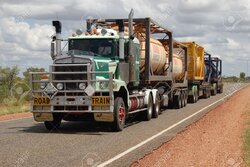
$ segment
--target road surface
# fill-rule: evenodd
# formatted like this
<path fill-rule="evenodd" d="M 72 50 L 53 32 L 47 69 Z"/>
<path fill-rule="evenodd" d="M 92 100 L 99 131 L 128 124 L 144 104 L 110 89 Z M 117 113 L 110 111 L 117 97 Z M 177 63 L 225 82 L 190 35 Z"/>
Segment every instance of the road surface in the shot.
<path fill-rule="evenodd" d="M 223 103 L 224 97 L 229 97 L 234 92 L 246 85 L 237 83 L 238 84 L 226 84 L 224 88 L 224 93 L 207 99 L 200 99 L 196 104 L 188 104 L 187 107 L 178 110 L 172 109 L 167 109 L 159 117 L 148 122 L 141 121 L 136 117 L 131 120 L 127 127 L 121 132 L 115 133 L 110 131 L 109 127 L 105 127 L 101 124 L 98 125 L 85 122 L 64 122 L 59 130 L 55 130 L 50 132 L 45 129 L 43 123 L 37 123 L 31 118 L 27 118 L 16 120 L 0 122 L 0 142 L 1 146 L 0 157 L 0 166 L 21 166 L 48 167 L 91 166 L 129 166 L 132 162 L 141 158 L 152 150 L 158 147 L 164 142 L 168 141 L 179 132 L 183 130 L 189 125 L 200 118 L 205 114 L 218 105 Z"/>

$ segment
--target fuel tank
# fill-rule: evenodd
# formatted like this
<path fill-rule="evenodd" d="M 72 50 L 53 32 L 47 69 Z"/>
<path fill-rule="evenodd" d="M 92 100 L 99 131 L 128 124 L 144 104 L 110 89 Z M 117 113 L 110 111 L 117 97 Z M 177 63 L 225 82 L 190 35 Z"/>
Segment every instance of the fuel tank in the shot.
<path fill-rule="evenodd" d="M 168 48 L 165 49 L 161 42 L 156 39 L 150 38 L 150 61 L 152 69 L 154 74 L 161 75 L 167 75 L 166 72 L 169 66 L 169 61 L 168 59 L 169 55 Z M 179 54 L 181 53 L 177 51 L 175 52 L 174 50 L 173 57 L 173 74 L 176 79 L 178 79 L 182 76 L 184 69 L 182 58 L 183 55 Z M 145 69 L 145 41 L 141 41 L 140 56 L 140 73 L 143 73 Z"/>

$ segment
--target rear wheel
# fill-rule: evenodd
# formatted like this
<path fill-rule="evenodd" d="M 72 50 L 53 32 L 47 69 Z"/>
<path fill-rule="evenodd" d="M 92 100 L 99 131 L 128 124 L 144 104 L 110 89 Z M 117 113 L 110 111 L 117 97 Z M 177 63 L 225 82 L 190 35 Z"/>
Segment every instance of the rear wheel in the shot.
<path fill-rule="evenodd" d="M 219 88 L 218 93 L 221 93 L 219 94 L 223 93 L 223 86 L 220 86 L 220 90 Z"/>
<path fill-rule="evenodd" d="M 181 108 L 185 106 L 185 96 L 184 92 L 181 92 Z"/>
<path fill-rule="evenodd" d="M 178 94 L 174 96 L 174 107 L 177 109 L 181 108 L 181 94 Z"/>
<path fill-rule="evenodd" d="M 161 111 L 160 110 L 160 103 L 161 101 L 159 93 L 157 92 L 155 97 L 155 101 L 153 111 L 152 117 L 155 118 L 157 118 Z"/>
<path fill-rule="evenodd" d="M 195 104 L 198 100 L 198 91 L 197 87 L 194 87 L 194 94 Z"/>
<path fill-rule="evenodd" d="M 187 104 L 188 98 L 188 94 L 186 90 L 184 93 L 184 98 L 185 98 L 184 102 L 184 106 L 188 105 Z"/>
<path fill-rule="evenodd" d="M 212 97 L 211 96 L 211 91 L 209 87 L 207 91 L 208 95 L 208 98 Z"/>
<path fill-rule="evenodd" d="M 203 90 L 203 95 L 205 99 L 206 97 L 206 99 L 210 97 L 210 89 L 207 88 Z"/>
<path fill-rule="evenodd" d="M 53 115 L 53 119 L 55 120 L 51 121 L 45 121 L 44 124 L 47 130 L 59 129 L 59 128 L 61 124 L 62 118 L 61 114 L 57 113 L 54 113 Z"/>
<path fill-rule="evenodd" d="M 114 103 L 114 113 L 113 130 L 116 131 L 122 131 L 124 129 L 125 125 L 126 107 L 124 102 L 122 98 L 120 97 L 116 97 Z"/>
<path fill-rule="evenodd" d="M 143 112 L 143 117 L 145 121 L 147 121 L 151 120 L 153 112 L 153 106 L 154 108 L 153 103 L 153 101 L 151 93 L 148 97 L 148 99 L 147 110 Z"/>
<path fill-rule="evenodd" d="M 211 93 L 212 96 L 215 96 L 217 93 L 217 84 L 215 83 L 213 83 Z"/>
<path fill-rule="evenodd" d="M 188 95 L 188 102 L 193 103 L 197 102 L 196 101 L 195 90 L 195 86 L 192 86 L 191 94 Z"/>

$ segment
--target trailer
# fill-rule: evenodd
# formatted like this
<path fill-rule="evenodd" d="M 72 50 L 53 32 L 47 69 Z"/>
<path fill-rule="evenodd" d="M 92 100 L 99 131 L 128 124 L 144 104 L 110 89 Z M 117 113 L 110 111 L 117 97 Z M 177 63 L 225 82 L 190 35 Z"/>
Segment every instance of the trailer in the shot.
<path fill-rule="evenodd" d="M 183 107 L 187 104 L 188 92 L 187 63 L 187 46 L 174 40 L 172 36 L 172 31 L 160 25 L 150 18 L 133 18 L 133 11 L 131 11 L 128 18 L 124 19 L 91 19 L 87 20 L 87 32 L 83 32 L 78 30 L 65 40 L 68 42 L 68 50 L 66 55 L 61 50 L 61 21 L 52 21 L 57 34 L 52 38 L 51 49 L 51 56 L 54 62 L 50 67 L 49 72 L 40 73 L 34 72 L 30 73 L 30 80 L 32 103 L 32 110 L 35 121 L 44 122 L 46 129 L 59 128 L 62 120 L 71 121 L 88 119 L 94 121 L 109 122 L 114 131 L 121 131 L 125 127 L 126 119 L 131 115 L 139 112 L 144 120 L 148 121 L 152 118 L 157 118 L 163 108 L 171 106 L 177 108 Z"/>
<path fill-rule="evenodd" d="M 188 98 L 188 102 L 193 103 L 197 103 L 198 99 L 202 97 L 209 98 L 211 94 L 211 87 L 210 83 L 205 77 L 205 57 L 204 59 L 205 54 L 204 47 L 203 47 L 199 45 L 195 42 L 180 42 L 183 44 L 187 46 L 188 48 L 188 91 L 189 89 Z"/>
<path fill-rule="evenodd" d="M 211 93 L 212 95 L 216 95 L 218 93 L 223 93 L 223 89 L 222 74 L 222 60 L 220 58 L 216 57 L 212 57 L 210 53 L 205 52 L 205 80 L 211 84 Z"/>
<path fill-rule="evenodd" d="M 212 57 L 209 53 L 205 52 L 204 48 L 193 41 L 194 42 L 180 42 L 183 44 L 187 46 L 188 48 L 188 88 L 189 92 L 188 97 L 188 102 L 192 103 L 196 103 L 197 102 L 199 98 L 208 98 L 212 95 L 213 96 L 217 94 L 217 92 L 218 92 L 222 93 L 223 89 L 222 76 L 221 78 L 222 70 L 222 60 L 216 57 Z"/>

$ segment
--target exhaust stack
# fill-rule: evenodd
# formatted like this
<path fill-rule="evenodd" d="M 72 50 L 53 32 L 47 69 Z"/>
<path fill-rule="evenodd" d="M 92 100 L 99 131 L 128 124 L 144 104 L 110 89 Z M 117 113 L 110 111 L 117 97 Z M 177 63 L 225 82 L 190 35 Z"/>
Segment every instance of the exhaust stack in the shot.
<path fill-rule="evenodd" d="M 134 12 L 132 8 L 131 11 L 130 11 L 128 19 L 129 23 L 129 53 L 130 65 L 129 63 L 130 67 L 129 70 L 130 82 L 135 82 L 136 80 L 136 76 L 135 63 L 135 59 L 136 59 L 134 54 L 133 51 L 133 38 L 134 40 L 133 33 L 133 18 Z"/>
<path fill-rule="evenodd" d="M 124 42 L 125 44 L 124 35 L 124 21 L 122 20 L 118 20 L 115 22 L 117 22 L 119 29 L 119 56 L 120 60 L 124 60 Z"/>
<path fill-rule="evenodd" d="M 61 26 L 62 28 L 61 23 L 60 21 L 52 21 L 52 25 L 55 27 L 56 33 L 55 39 L 56 43 L 56 56 L 61 56 Z"/>

